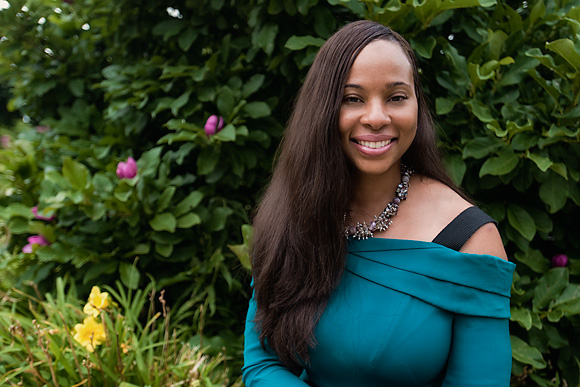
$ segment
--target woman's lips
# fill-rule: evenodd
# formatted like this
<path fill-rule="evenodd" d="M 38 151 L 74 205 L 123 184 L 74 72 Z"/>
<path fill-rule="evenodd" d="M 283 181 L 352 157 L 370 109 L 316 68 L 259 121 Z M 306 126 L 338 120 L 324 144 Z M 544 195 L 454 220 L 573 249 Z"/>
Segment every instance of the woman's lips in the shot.
<path fill-rule="evenodd" d="M 366 155 L 372 156 L 376 156 L 381 155 L 387 152 L 391 147 L 394 141 L 395 143 L 397 138 L 390 138 L 392 139 L 377 141 L 360 140 L 352 139 L 351 141 L 358 150 L 362 153 Z"/>

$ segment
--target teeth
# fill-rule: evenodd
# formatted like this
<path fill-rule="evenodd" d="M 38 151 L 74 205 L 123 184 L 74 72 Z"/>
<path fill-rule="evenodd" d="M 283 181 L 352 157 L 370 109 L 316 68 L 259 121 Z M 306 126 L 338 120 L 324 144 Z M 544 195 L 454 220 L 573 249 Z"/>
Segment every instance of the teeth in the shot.
<path fill-rule="evenodd" d="M 387 145 L 391 142 L 391 140 L 387 140 L 385 141 L 376 142 L 364 141 L 359 141 L 359 144 L 365 147 L 375 149 L 381 148 Z"/>

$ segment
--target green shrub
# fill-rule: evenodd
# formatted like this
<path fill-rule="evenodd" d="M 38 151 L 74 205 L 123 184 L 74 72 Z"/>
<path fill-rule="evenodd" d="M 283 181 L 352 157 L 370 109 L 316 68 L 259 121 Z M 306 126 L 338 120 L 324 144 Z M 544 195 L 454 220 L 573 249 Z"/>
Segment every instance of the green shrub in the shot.
<path fill-rule="evenodd" d="M 498 222 L 510 258 L 518 264 L 512 295 L 513 385 L 579 385 L 580 344 L 576 336 L 580 306 L 580 246 L 574 230 L 579 213 L 580 63 L 580 2 L 576 0 L 520 2 L 485 0 L 370 1 L 338 0 L 177 1 L 170 6 L 158 0 L 144 6 L 133 0 L 87 0 L 70 4 L 50 0 L 10 1 L 11 8 L 0 11 L 0 90 L 8 90 L 8 111 L 23 117 L 31 126 L 3 129 L 12 139 L 10 146 L 0 150 L 0 223 L 4 231 L 0 277 L 4 288 L 34 280 L 43 289 L 50 290 L 55 278 L 67 271 L 85 293 L 93 283 L 112 284 L 117 279 L 133 290 L 142 285 L 149 274 L 167 291 L 167 298 L 177 305 L 192 299 L 208 308 L 207 334 L 238 352 L 249 279 L 246 270 L 251 211 L 268 178 L 274 152 L 294 96 L 318 48 L 330 34 L 346 22 L 362 18 L 380 21 L 402 33 L 416 49 L 427 93 L 437 114 L 445 160 L 452 175 Z M 118 162 L 135 157 L 140 171 L 134 179 L 119 179 L 115 173 Z M 225 126 L 217 135 L 207 136 L 203 125 L 212 114 L 224 117 Z M 30 236 L 43 234 L 50 243 L 27 254 L 21 252 Z M 564 253 L 569 259 L 567 266 L 552 268 L 551 256 Z M 36 206 L 54 221 L 35 219 L 30 210 Z"/>

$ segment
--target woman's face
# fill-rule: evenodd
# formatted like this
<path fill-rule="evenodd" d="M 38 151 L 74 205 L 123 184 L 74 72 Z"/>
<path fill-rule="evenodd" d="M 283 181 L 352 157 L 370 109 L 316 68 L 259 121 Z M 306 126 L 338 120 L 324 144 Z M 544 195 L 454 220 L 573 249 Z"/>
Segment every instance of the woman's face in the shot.
<path fill-rule="evenodd" d="M 418 115 L 418 104 L 415 92 L 412 67 L 406 55 L 397 43 L 385 40 L 377 40 L 370 43 L 363 49 L 355 60 L 346 81 L 339 117 L 339 129 L 342 147 L 347 156 L 354 165 L 360 174 L 377 175 L 384 174 L 394 166 L 398 170 L 401 158 L 411 144 L 416 134 Z"/>

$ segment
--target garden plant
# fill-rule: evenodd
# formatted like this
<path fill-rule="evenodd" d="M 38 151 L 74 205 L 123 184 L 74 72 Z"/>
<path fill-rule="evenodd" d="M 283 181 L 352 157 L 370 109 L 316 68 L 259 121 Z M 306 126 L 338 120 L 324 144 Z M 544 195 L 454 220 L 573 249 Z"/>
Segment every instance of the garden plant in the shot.
<path fill-rule="evenodd" d="M 353 20 L 370 19 L 389 25 L 410 41 L 417 54 L 424 85 L 439 128 L 440 146 L 453 179 L 485 210 L 496 219 L 510 260 L 517 264 L 511 299 L 512 386 L 580 386 L 580 241 L 577 230 L 580 209 L 580 0 L 188 0 L 139 2 L 135 0 L 0 0 L 0 353 L 0 385 L 50 385 L 228 385 L 239 384 L 245 311 L 250 291 L 251 214 L 269 178 L 277 146 L 298 88 L 319 47 L 337 28 Z M 91 317 L 82 310 L 89 298 L 106 293 L 109 305 L 94 306 L 99 315 Z"/>

